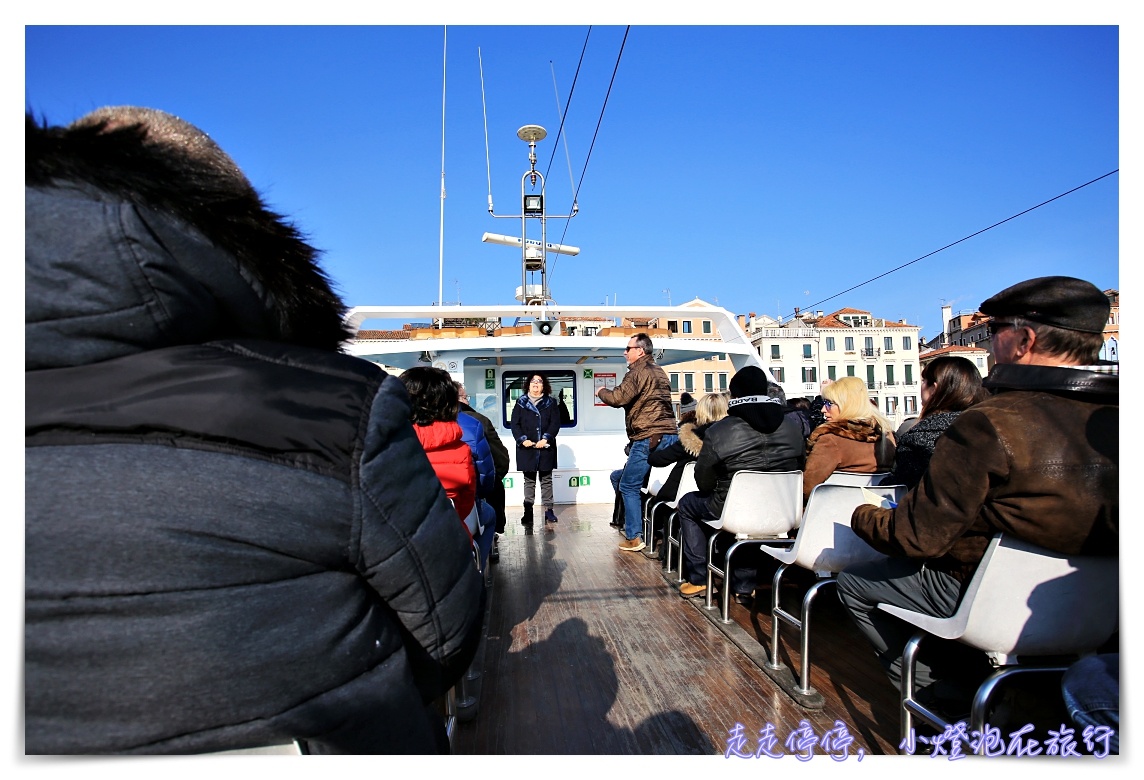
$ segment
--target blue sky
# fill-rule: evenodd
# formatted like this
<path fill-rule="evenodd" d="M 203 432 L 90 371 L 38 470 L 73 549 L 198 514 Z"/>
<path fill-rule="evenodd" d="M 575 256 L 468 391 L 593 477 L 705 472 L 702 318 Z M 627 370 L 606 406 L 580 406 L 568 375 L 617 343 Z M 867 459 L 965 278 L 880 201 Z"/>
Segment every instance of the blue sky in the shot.
<path fill-rule="evenodd" d="M 580 246 L 580 256 L 556 258 L 549 276 L 558 303 L 662 304 L 701 297 L 734 311 L 789 315 L 796 306 L 831 311 L 846 305 L 922 326 L 927 337 L 939 329 L 942 298 L 956 309 L 973 309 L 988 295 L 1025 278 L 1054 274 L 1080 276 L 1102 287 L 1119 287 L 1119 173 L 845 296 L 835 294 L 1119 168 L 1119 30 L 1113 26 L 631 26 L 595 26 L 452 26 L 446 32 L 444 301 L 509 304 L 520 278 L 519 251 L 480 243 L 483 231 L 519 235 L 520 221 L 490 217 L 480 70 L 483 61 L 493 199 L 497 214 L 519 214 L 520 177 L 527 167 L 527 146 L 514 135 L 522 124 L 541 124 L 550 134 L 538 147 L 538 169 L 547 172 L 549 213 L 567 214 L 576 181 L 580 214 L 570 222 L 550 220 L 548 240 Z M 228 151 L 275 210 L 289 215 L 324 253 L 324 264 L 349 305 L 430 304 L 438 299 L 442 109 L 442 25 L 336 27 L 26 27 L 25 108 L 52 123 L 66 123 L 103 104 L 138 104 L 164 109 L 200 126 Z M 571 168 L 555 135 L 576 78 L 565 124 Z"/>

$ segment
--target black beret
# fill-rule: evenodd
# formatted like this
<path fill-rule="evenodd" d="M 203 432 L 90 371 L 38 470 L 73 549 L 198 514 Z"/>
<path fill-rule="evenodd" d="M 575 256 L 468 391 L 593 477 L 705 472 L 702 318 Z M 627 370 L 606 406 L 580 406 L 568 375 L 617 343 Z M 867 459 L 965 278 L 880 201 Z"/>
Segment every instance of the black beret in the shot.
<path fill-rule="evenodd" d="M 1050 276 L 1023 281 L 996 294 L 981 304 L 980 311 L 993 317 L 1017 317 L 1063 329 L 1102 334 L 1110 312 L 1110 302 L 1103 292 L 1089 282 L 1066 276 Z"/>

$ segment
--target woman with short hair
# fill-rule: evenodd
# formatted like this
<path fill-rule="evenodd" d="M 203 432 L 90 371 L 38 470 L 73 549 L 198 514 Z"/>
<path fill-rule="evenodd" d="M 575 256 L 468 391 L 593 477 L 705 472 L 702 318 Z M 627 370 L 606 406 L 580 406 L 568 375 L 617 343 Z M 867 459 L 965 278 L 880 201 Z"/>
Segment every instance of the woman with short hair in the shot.
<path fill-rule="evenodd" d="M 521 521 L 527 528 L 533 524 L 533 510 L 537 477 L 539 473 L 545 524 L 558 521 L 553 509 L 554 504 L 552 474 L 557 465 L 556 437 L 561 427 L 561 419 L 557 403 L 551 394 L 551 386 L 547 377 L 539 371 L 529 374 L 525 391 L 517 400 L 512 412 L 510 422 L 513 437 L 517 444 L 516 455 L 517 469 L 522 472 L 524 481 L 524 513 Z"/>

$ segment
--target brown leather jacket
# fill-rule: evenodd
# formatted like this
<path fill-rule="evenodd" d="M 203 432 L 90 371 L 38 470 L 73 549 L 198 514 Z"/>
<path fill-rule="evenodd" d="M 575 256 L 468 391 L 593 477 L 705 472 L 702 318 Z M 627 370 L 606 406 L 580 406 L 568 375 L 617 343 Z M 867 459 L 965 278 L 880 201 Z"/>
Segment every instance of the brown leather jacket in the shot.
<path fill-rule="evenodd" d="M 599 399 L 611 407 L 624 407 L 626 430 L 629 440 L 636 441 L 649 438 L 655 434 L 677 434 L 677 425 L 672 405 L 670 383 L 666 373 L 647 354 L 632 363 L 620 384 L 612 390 L 604 389 L 599 394 Z"/>
<path fill-rule="evenodd" d="M 1118 375 L 1065 367 L 997 365 L 984 384 L 998 394 L 964 411 L 939 439 L 923 481 L 892 511 L 864 505 L 853 512 L 851 525 L 855 532 L 878 550 L 893 556 L 926 559 L 929 568 L 948 572 L 964 583 L 971 578 L 992 536 L 1001 531 L 1065 554 L 1118 555 Z"/>

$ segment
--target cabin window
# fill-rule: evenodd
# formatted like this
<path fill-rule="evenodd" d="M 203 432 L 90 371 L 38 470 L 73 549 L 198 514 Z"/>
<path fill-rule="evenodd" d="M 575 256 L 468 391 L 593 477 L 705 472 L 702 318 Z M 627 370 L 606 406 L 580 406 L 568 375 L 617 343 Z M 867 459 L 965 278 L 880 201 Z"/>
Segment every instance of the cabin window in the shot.
<path fill-rule="evenodd" d="M 835 337 L 826 337 L 826 351 L 835 351 Z"/>
<path fill-rule="evenodd" d="M 726 392 L 728 388 L 728 377 L 727 373 L 719 373 L 719 392 Z"/>
<path fill-rule="evenodd" d="M 848 352 L 855 352 L 854 337 L 845 337 L 844 341 L 845 351 Z"/>
<path fill-rule="evenodd" d="M 669 375 L 671 391 L 674 392 L 679 392 L 679 373 L 671 373 Z"/>
<path fill-rule="evenodd" d="M 682 331 L 684 334 L 688 334 L 692 333 L 692 322 L 686 320 L 682 322 Z"/>
<path fill-rule="evenodd" d="M 785 368 L 781 367 L 774 367 L 770 369 L 771 373 L 776 381 L 781 384 L 781 383 L 785 382 Z"/>
<path fill-rule="evenodd" d="M 712 323 L 708 320 L 704 320 L 702 323 L 702 332 L 705 334 L 712 334 Z"/>
<path fill-rule="evenodd" d="M 575 427 L 577 423 L 576 388 L 576 373 L 572 371 L 544 371 L 543 373 L 550 381 L 552 398 L 558 402 L 563 428 Z M 527 392 L 527 383 L 531 372 L 517 371 L 503 371 L 502 376 L 502 393 L 503 427 L 509 428 L 512 411 L 519 397 Z"/>
<path fill-rule="evenodd" d="M 912 368 L 912 364 L 907 364 L 904 366 L 905 378 L 905 385 L 913 384 Z"/>
<path fill-rule="evenodd" d="M 694 381 L 694 373 L 685 373 L 684 376 L 684 387 L 685 391 L 690 393 L 694 392 L 695 388 Z"/>

